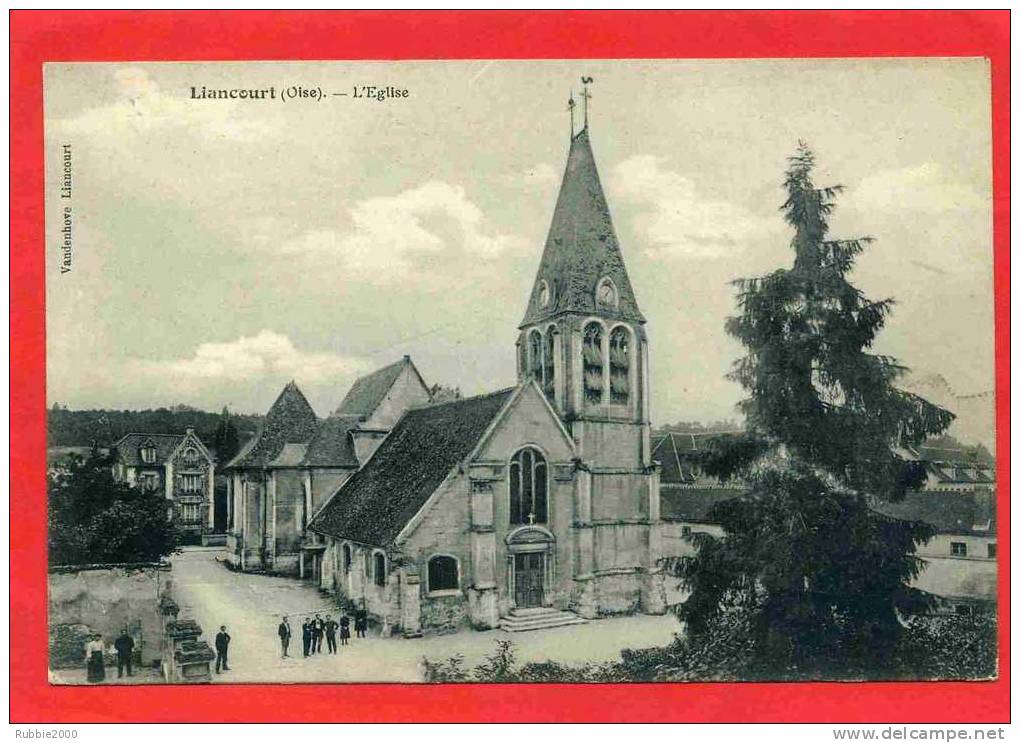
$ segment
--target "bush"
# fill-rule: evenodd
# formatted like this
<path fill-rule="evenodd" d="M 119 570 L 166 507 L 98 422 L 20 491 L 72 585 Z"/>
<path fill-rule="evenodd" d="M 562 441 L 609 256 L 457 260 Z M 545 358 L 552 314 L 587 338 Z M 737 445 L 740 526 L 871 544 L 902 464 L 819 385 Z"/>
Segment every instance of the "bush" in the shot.
<path fill-rule="evenodd" d="M 911 619 L 886 663 L 880 667 L 849 664 L 838 655 L 812 658 L 810 663 L 779 665 L 761 660 L 764 656 L 756 651 L 750 626 L 755 613 L 747 608 L 731 607 L 717 616 L 697 638 L 680 636 L 666 647 L 622 651 L 619 662 L 569 665 L 553 661 L 531 662 L 518 667 L 513 643 L 500 639 L 495 650 L 473 669 L 465 666 L 465 658 L 459 654 L 440 662 L 424 659 L 424 681 L 436 683 L 622 683 L 736 681 L 963 680 L 994 678 L 997 672 L 997 623 L 994 615 L 956 616 L 919 616 Z"/>

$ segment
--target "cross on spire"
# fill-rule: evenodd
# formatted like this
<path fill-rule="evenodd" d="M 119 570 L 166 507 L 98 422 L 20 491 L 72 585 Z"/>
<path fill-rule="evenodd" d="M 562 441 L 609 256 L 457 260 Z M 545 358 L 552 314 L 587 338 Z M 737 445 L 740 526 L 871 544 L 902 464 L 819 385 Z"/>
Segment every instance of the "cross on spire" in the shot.
<path fill-rule="evenodd" d="M 587 86 L 593 82 L 593 78 L 582 76 L 581 81 L 583 85 L 583 90 L 581 94 L 583 99 L 583 128 L 588 129 L 588 114 L 589 102 L 592 97 Z"/>

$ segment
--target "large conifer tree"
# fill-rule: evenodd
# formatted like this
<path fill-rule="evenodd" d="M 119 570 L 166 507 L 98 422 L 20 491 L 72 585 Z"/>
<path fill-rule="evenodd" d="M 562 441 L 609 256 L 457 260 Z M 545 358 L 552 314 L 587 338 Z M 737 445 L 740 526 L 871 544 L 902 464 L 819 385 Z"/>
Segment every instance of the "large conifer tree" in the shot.
<path fill-rule="evenodd" d="M 707 471 L 724 479 L 737 478 L 747 485 L 745 496 L 719 504 L 709 516 L 725 529 L 725 538 L 696 533 L 697 555 L 674 565 L 691 593 L 679 612 L 693 636 L 708 630 L 730 608 L 739 607 L 758 660 L 766 668 L 794 668 L 807 673 L 857 661 L 866 669 L 888 657 L 900 629 L 897 612 L 914 608 L 924 597 L 907 586 L 921 566 L 914 547 L 933 535 L 928 525 L 891 520 L 875 508 L 882 502 L 900 500 L 924 475 L 897 451 L 946 430 L 953 415 L 894 385 L 905 369 L 893 359 L 869 351 L 892 306 L 892 300 L 870 301 L 846 279 L 856 257 L 871 239 L 830 239 L 827 222 L 840 187 L 818 188 L 812 183 L 813 153 L 802 143 L 786 171 L 784 216 L 793 229 L 793 266 L 761 277 L 736 281 L 740 314 L 727 320 L 727 331 L 742 342 L 747 352 L 730 374 L 749 394 L 741 404 L 746 420 L 746 434 L 719 441 L 705 461 Z"/>

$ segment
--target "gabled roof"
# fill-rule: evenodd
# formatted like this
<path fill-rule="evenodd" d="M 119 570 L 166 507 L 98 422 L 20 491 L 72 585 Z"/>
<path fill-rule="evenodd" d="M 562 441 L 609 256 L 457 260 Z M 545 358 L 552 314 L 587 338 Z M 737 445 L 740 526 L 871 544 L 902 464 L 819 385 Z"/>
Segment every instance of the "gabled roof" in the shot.
<path fill-rule="evenodd" d="M 652 436 L 652 458 L 661 464 L 660 481 L 664 484 L 692 484 L 697 478 L 697 473 L 692 465 L 696 455 L 707 450 L 710 442 L 721 437 L 729 436 L 738 432 L 714 432 L 682 433 L 667 431 Z"/>
<path fill-rule="evenodd" d="M 323 507 L 308 526 L 317 533 L 376 545 L 390 545 L 405 525 L 413 518 L 458 463 L 468 456 L 515 391 L 511 388 L 484 395 L 408 410 L 365 465 L 348 479 Z"/>
<path fill-rule="evenodd" d="M 225 467 L 255 467 L 266 466 L 276 458 L 287 443 L 307 443 L 313 436 L 318 426 L 318 420 L 312 408 L 295 383 L 291 381 L 284 388 L 269 410 L 258 432 Z"/>
<path fill-rule="evenodd" d="M 357 415 L 341 415 L 333 414 L 323 421 L 307 446 L 302 463 L 306 466 L 324 466 L 355 467 L 359 465 L 353 441 L 352 432 L 358 427 L 361 417 Z"/>
<path fill-rule="evenodd" d="M 359 378 L 354 383 L 333 415 L 352 416 L 370 416 L 377 408 L 405 368 L 410 367 L 421 381 L 421 377 L 409 356 L 405 355 L 401 360 Z M 427 388 L 422 380 L 422 386 Z"/>
<path fill-rule="evenodd" d="M 893 503 L 880 502 L 875 508 L 880 512 L 900 520 L 925 522 L 936 528 L 941 533 L 994 535 L 996 527 L 996 507 L 994 490 L 979 489 L 971 491 L 911 491 L 901 502 Z"/>
<path fill-rule="evenodd" d="M 184 434 L 128 433 L 113 446 L 120 461 L 129 466 L 141 466 L 164 465 L 185 438 Z M 146 445 L 151 443 L 156 451 L 155 463 L 144 463 L 141 458 L 140 450 Z"/>
<path fill-rule="evenodd" d="M 602 278 L 607 276 L 616 286 L 619 306 L 614 310 L 599 308 L 599 315 L 643 322 L 626 270 L 592 152 L 587 127 L 572 138 L 565 171 L 542 258 L 521 327 L 541 321 L 563 312 L 594 313 L 596 288 Z M 548 284 L 550 292 L 549 306 L 542 307 L 540 298 L 543 281 Z"/>

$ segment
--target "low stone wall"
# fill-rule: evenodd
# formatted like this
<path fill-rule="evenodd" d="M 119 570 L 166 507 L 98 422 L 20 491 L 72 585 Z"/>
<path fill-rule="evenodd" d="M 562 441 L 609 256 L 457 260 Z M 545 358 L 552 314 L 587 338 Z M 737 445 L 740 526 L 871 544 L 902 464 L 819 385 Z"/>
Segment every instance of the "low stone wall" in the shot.
<path fill-rule="evenodd" d="M 227 543 L 227 535 L 223 533 L 207 533 L 202 535 L 202 546 L 226 547 Z"/>
<path fill-rule="evenodd" d="M 49 658 L 51 668 L 81 667 L 84 663 L 84 646 L 90 633 L 100 633 L 106 646 L 105 656 L 108 662 L 116 662 L 113 642 L 126 626 L 135 641 L 135 663 L 157 666 L 162 656 L 162 624 L 159 601 L 171 586 L 171 566 L 166 563 L 139 563 L 135 564 L 61 566 L 50 568 L 48 579 Z"/>

